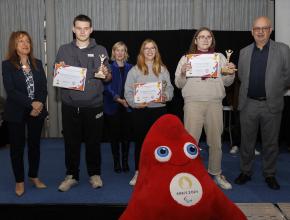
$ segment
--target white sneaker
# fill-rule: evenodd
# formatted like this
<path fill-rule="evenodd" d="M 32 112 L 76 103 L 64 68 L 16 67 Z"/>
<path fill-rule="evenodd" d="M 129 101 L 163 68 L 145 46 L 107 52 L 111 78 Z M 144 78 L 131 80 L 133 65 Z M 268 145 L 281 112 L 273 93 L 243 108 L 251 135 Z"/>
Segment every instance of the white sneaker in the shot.
<path fill-rule="evenodd" d="M 255 149 L 255 155 L 258 156 L 261 154 L 260 152 Z"/>
<path fill-rule="evenodd" d="M 215 175 L 214 177 L 214 181 L 215 181 L 217 185 L 224 189 L 232 189 L 232 185 L 226 180 L 225 176 L 221 175 Z"/>
<path fill-rule="evenodd" d="M 101 188 L 103 185 L 103 183 L 100 176 L 98 175 L 94 175 L 90 177 L 90 182 L 89 180 L 90 184 L 91 182 L 92 188 L 96 189 L 97 188 Z"/>
<path fill-rule="evenodd" d="M 135 171 L 135 175 L 134 176 L 129 183 L 129 185 L 134 186 L 136 183 L 138 176 L 138 171 Z"/>
<path fill-rule="evenodd" d="M 66 192 L 67 191 L 73 186 L 79 183 L 78 182 L 75 178 L 74 180 L 72 175 L 68 175 L 64 178 L 66 179 L 59 185 L 58 190 L 62 192 Z"/>
<path fill-rule="evenodd" d="M 237 147 L 236 145 L 232 147 L 230 151 L 230 154 L 237 154 L 239 150 L 238 145 Z"/>

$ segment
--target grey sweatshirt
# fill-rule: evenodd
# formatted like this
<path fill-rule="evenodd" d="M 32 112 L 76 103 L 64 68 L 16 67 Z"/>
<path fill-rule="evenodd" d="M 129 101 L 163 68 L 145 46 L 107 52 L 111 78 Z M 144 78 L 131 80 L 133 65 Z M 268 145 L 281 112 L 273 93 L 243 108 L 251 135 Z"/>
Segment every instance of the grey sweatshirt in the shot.
<path fill-rule="evenodd" d="M 100 66 L 100 60 L 99 55 L 103 54 L 108 58 L 107 50 L 103 46 L 96 44 L 95 39 L 91 39 L 87 48 L 81 49 L 77 46 L 75 40 L 68 44 L 62 45 L 59 49 L 56 58 L 55 63 L 64 62 L 68 65 L 78 67 L 87 68 L 87 72 L 85 86 L 85 91 L 79 91 L 67 89 L 61 89 L 61 96 L 62 102 L 69 106 L 78 107 L 99 107 L 103 105 L 103 83 L 101 79 L 94 78 L 94 74 Z M 104 63 L 110 70 L 107 58 Z"/>
<path fill-rule="evenodd" d="M 129 105 L 134 108 L 136 107 L 136 103 L 134 103 L 134 84 L 137 83 L 159 82 L 166 82 L 166 85 L 164 93 L 167 97 L 167 101 L 171 100 L 173 96 L 173 91 L 174 89 L 172 85 L 170 80 L 170 76 L 168 70 L 164 67 L 161 68 L 161 71 L 158 78 L 155 74 L 154 74 L 152 69 L 152 65 L 148 65 L 148 71 L 149 71 L 148 75 L 144 75 L 138 68 L 136 64 L 128 73 L 128 75 L 125 84 L 125 97 Z M 156 103 L 152 102 L 147 106 L 150 108 L 160 107 L 164 107 L 166 103 Z"/>

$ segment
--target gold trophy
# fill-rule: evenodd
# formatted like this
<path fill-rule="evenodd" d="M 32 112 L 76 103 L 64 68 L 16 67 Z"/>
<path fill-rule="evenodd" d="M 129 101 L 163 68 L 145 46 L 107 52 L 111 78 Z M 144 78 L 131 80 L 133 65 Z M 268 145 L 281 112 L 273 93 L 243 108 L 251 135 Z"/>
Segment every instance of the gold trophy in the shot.
<path fill-rule="evenodd" d="M 101 62 L 100 67 L 98 71 L 98 72 L 95 73 L 95 78 L 105 79 L 106 77 L 103 72 L 102 69 L 104 64 L 103 64 L 106 58 L 107 58 L 104 54 L 100 54 L 102 55 L 99 55 Z"/>
<path fill-rule="evenodd" d="M 233 74 L 234 74 L 235 71 L 237 71 L 237 69 L 230 69 L 226 66 L 224 67 L 222 67 L 222 74 L 226 75 Z M 231 62 L 230 61 L 230 58 L 233 52 L 233 50 L 229 49 L 228 49 L 225 51 L 226 55 L 227 63 Z"/>

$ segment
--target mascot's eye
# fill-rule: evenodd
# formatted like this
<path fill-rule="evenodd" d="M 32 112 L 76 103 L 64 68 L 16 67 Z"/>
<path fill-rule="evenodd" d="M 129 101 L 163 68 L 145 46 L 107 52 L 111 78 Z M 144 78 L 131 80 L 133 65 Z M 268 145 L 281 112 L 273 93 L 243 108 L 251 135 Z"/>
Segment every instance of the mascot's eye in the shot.
<path fill-rule="evenodd" d="M 170 148 L 166 146 L 158 146 L 160 147 L 156 148 L 154 154 L 155 154 L 155 158 L 160 162 L 166 162 L 170 160 L 172 152 L 171 154 L 171 152 Z"/>
<path fill-rule="evenodd" d="M 198 148 L 195 144 L 188 142 L 186 143 L 185 143 L 184 147 L 184 151 L 187 157 L 189 157 L 191 159 L 195 159 L 198 155 Z"/>

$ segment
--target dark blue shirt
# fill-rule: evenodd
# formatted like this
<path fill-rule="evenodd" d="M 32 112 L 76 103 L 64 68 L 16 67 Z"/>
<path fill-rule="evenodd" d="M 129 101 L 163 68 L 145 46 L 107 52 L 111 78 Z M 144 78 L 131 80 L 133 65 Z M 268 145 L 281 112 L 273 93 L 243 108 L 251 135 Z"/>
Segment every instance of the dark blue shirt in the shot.
<path fill-rule="evenodd" d="M 266 70 L 269 51 L 269 40 L 268 43 L 261 49 L 260 49 L 255 45 L 253 49 L 251 60 L 250 71 L 249 84 L 248 93 L 248 97 L 255 97 L 253 98 L 260 97 L 266 97 L 265 82 L 265 76 Z"/>

